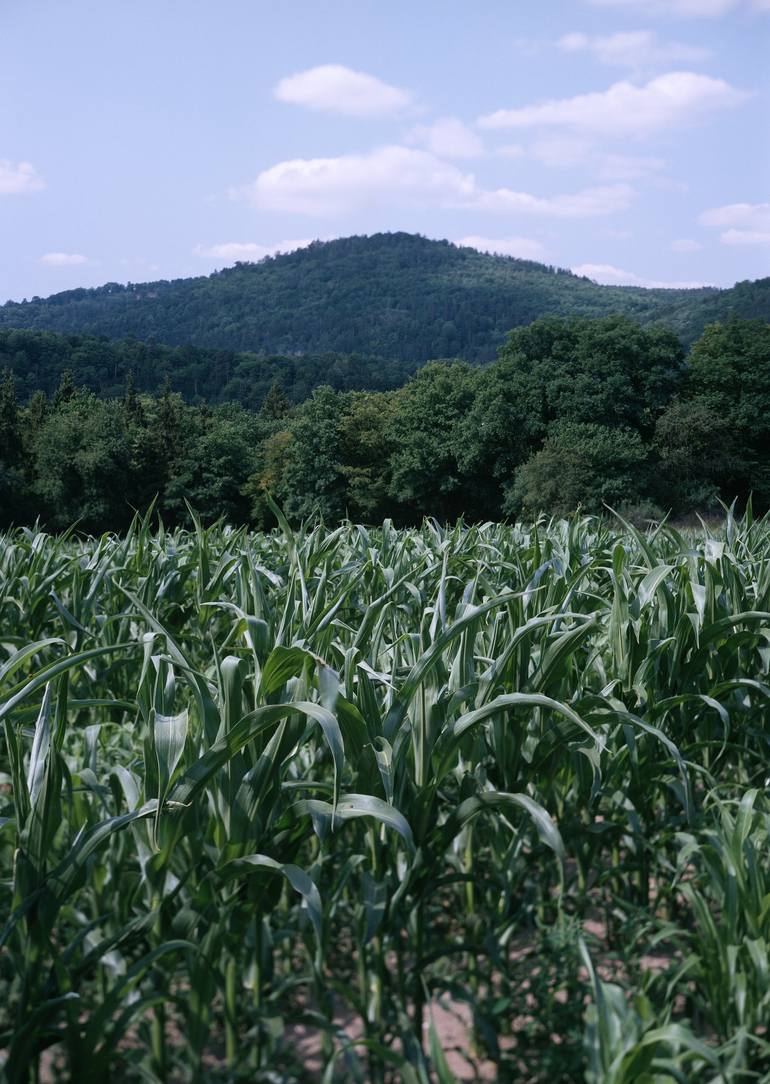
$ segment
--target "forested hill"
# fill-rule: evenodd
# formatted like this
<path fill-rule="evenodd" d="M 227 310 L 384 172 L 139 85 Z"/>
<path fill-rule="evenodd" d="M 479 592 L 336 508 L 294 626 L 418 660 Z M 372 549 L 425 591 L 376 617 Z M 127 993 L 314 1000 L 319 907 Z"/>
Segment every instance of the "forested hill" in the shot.
<path fill-rule="evenodd" d="M 624 314 L 646 324 L 662 319 L 686 341 L 694 341 L 706 324 L 732 316 L 770 318 L 770 279 L 741 283 L 731 289 L 669 290 L 601 286 L 568 272 L 529 261 L 479 253 L 475 250 L 402 232 L 316 242 L 307 248 L 252 264 L 241 263 L 206 277 L 71 290 L 47 298 L 0 306 L 0 327 L 135 338 L 172 344 L 279 355 L 356 353 L 415 363 L 438 357 L 460 356 L 470 361 L 492 360 L 510 328 L 526 325 L 542 315 L 585 316 Z"/>
<path fill-rule="evenodd" d="M 17 398 L 26 403 L 38 390 L 51 397 L 64 380 L 104 398 L 122 397 L 130 381 L 136 392 L 161 393 L 166 385 L 189 402 L 237 402 L 249 409 L 258 410 L 273 384 L 280 385 L 289 403 L 297 404 L 309 397 L 318 385 L 329 385 L 337 391 L 384 391 L 401 387 L 418 367 L 418 363 L 362 356 L 327 353 L 297 356 L 257 355 L 247 352 L 189 346 L 177 347 L 130 338 L 111 340 L 98 336 L 0 328 L 0 371 L 12 373 Z"/>

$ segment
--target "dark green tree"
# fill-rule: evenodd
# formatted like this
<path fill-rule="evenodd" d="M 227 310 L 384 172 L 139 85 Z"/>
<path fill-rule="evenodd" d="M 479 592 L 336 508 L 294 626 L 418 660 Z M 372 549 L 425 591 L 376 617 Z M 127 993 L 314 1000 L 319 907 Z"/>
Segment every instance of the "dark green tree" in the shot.
<path fill-rule="evenodd" d="M 391 434 L 399 404 L 399 393 L 378 393 L 354 392 L 348 398 L 341 422 L 340 443 L 341 468 L 346 484 L 348 513 L 353 520 L 373 523 L 397 516 L 399 512 L 398 505 L 392 496 L 390 470 Z"/>
<path fill-rule="evenodd" d="M 290 456 L 289 449 L 293 438 L 290 431 L 283 429 L 278 429 L 263 439 L 257 449 L 258 458 L 256 469 L 246 481 L 243 492 L 249 503 L 251 522 L 260 529 L 268 529 L 275 525 L 275 518 L 267 499 L 268 495 L 274 497 L 283 493 L 283 477 L 286 464 Z"/>
<path fill-rule="evenodd" d="M 290 413 L 291 405 L 282 386 L 279 381 L 274 380 L 260 407 L 260 415 L 269 422 L 276 422 L 286 417 Z"/>
<path fill-rule="evenodd" d="M 129 370 L 126 377 L 123 399 L 123 414 L 126 424 L 141 424 L 143 420 L 142 413 L 143 415 L 142 407 L 137 393 L 133 370 Z"/>
<path fill-rule="evenodd" d="M 0 383 L 0 526 L 7 526 L 24 521 L 30 511 L 29 506 L 26 475 L 24 468 L 24 452 L 19 407 L 16 399 L 15 382 L 11 373 L 6 371 Z"/>
<path fill-rule="evenodd" d="M 66 368 L 61 375 L 60 381 L 53 398 L 53 407 L 55 411 L 61 406 L 69 402 L 76 395 L 76 388 L 72 371 Z"/>
<path fill-rule="evenodd" d="M 480 378 L 479 371 L 463 363 L 448 364 L 436 362 L 424 366 L 395 397 L 392 421 L 388 431 L 391 450 L 389 494 L 400 506 L 402 516 L 415 521 L 427 513 L 442 519 L 454 519 L 464 515 L 473 518 L 481 512 L 477 480 L 462 468 L 460 452 L 463 424 L 473 406 Z"/>
<path fill-rule="evenodd" d="M 532 515 L 542 512 L 554 515 L 566 515 L 580 507 L 586 512 L 601 513 L 605 504 L 614 506 L 642 500 L 648 496 L 648 450 L 637 432 L 624 428 L 615 428 L 584 422 L 562 422 L 552 427 L 542 448 L 517 470 L 514 481 L 507 494 L 505 509 L 507 513 Z"/>
<path fill-rule="evenodd" d="M 289 428 L 292 440 L 286 445 L 286 459 L 277 495 L 283 503 L 286 514 L 295 521 L 317 515 L 330 523 L 339 521 L 346 515 L 346 488 L 340 446 L 342 420 L 346 398 L 327 386 L 321 386 L 296 410 Z"/>
<path fill-rule="evenodd" d="M 459 457 L 463 469 L 476 475 L 480 484 L 490 487 L 490 505 L 511 479 L 515 471 L 540 447 L 551 427 L 558 423 L 599 424 L 609 428 L 624 427 L 650 438 L 658 417 L 684 381 L 684 350 L 675 335 L 661 327 L 645 329 L 623 316 L 597 319 L 562 320 L 548 317 L 511 333 L 498 361 L 484 371 L 475 402 L 462 429 Z"/>
<path fill-rule="evenodd" d="M 121 405 L 119 401 L 100 402 L 92 393 L 81 390 L 62 402 L 46 417 L 38 438 L 35 451 L 35 489 L 39 513 L 48 526 L 58 529 L 65 528 L 77 520 L 83 530 L 98 531 L 106 528 L 121 529 L 129 522 L 133 511 L 126 499 L 127 464 L 129 456 L 121 420 Z"/>
<path fill-rule="evenodd" d="M 221 517 L 233 523 L 246 523 L 249 519 L 249 497 L 245 491 L 248 480 L 254 473 L 257 458 L 258 428 L 253 415 L 234 404 L 215 408 L 183 408 L 186 438 L 166 487 L 161 506 L 178 519 L 185 518 L 186 499 L 206 521 L 210 522 Z"/>
<path fill-rule="evenodd" d="M 770 325 L 758 320 L 734 320 L 708 327 L 693 347 L 689 361 L 689 373 L 685 395 L 688 401 L 702 412 L 706 409 L 714 422 L 712 426 L 714 463 L 704 462 L 705 477 L 715 478 L 728 502 L 736 496 L 743 501 L 753 491 L 757 508 L 770 508 Z"/>
<path fill-rule="evenodd" d="M 10 465 L 15 465 L 21 460 L 22 454 L 21 433 L 18 402 L 16 397 L 15 380 L 10 371 L 6 370 L 0 383 L 0 461 Z"/>
<path fill-rule="evenodd" d="M 729 501 L 737 494 L 730 496 L 732 481 L 741 472 L 741 462 L 728 417 L 720 414 L 705 398 L 675 398 L 656 424 L 654 449 L 659 459 L 653 487 L 657 501 L 663 506 L 680 512 L 717 510 L 720 493 Z"/>

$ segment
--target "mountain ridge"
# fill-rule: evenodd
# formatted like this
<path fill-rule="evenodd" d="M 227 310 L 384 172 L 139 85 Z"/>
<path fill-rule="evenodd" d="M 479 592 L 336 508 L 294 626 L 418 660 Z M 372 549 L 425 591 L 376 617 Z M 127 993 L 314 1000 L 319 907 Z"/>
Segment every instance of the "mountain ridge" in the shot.
<path fill-rule="evenodd" d="M 140 283 L 108 283 L 0 306 L 0 328 L 21 328 L 142 340 L 267 354 L 358 353 L 417 363 L 437 357 L 459 356 L 471 361 L 491 361 L 510 330 L 544 316 L 581 316 L 628 315 L 644 325 L 662 321 L 691 343 L 709 323 L 735 316 L 770 318 L 770 278 L 737 283 L 728 288 L 675 289 L 601 285 L 565 269 L 396 231 L 315 242 L 294 252 L 267 257 L 256 263 L 241 262 L 205 276 Z"/>

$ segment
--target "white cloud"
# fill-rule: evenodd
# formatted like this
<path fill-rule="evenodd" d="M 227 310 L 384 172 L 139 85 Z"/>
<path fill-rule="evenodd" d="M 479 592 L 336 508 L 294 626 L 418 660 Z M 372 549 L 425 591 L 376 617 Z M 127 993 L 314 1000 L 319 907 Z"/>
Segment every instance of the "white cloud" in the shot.
<path fill-rule="evenodd" d="M 727 205 L 705 211 L 700 216 L 700 221 L 703 225 L 715 227 L 734 226 L 754 228 L 770 228 L 770 202 L 757 204 L 752 204 L 744 202 Z"/>
<path fill-rule="evenodd" d="M 445 206 L 470 201 L 476 191 L 475 178 L 428 152 L 394 145 L 381 147 L 365 153 L 344 155 L 332 158 L 294 159 L 280 162 L 260 173 L 251 185 L 231 194 L 244 196 L 255 206 L 261 209 L 302 213 L 312 215 L 333 215 L 350 209 L 381 205 L 384 200 L 418 204 L 433 202 Z"/>
<path fill-rule="evenodd" d="M 14 163 L 6 159 L 0 159 L 0 196 L 9 195 L 24 194 L 42 189 L 46 185 L 30 162 L 22 162 Z"/>
<path fill-rule="evenodd" d="M 84 265 L 90 262 L 88 257 L 84 255 L 76 253 L 51 252 L 45 254 L 40 257 L 39 262 L 48 266 L 55 267 L 64 267 Z"/>
<path fill-rule="evenodd" d="M 621 32 L 605 36 L 591 36 L 584 33 L 570 33 L 561 37 L 556 44 L 563 51 L 573 53 L 586 52 L 603 64 L 625 67 L 637 71 L 673 64 L 688 63 L 700 63 L 711 55 L 710 50 L 680 42 L 661 40 L 653 30 Z"/>
<path fill-rule="evenodd" d="M 483 154 L 484 148 L 480 137 L 458 118 L 447 117 L 438 119 L 432 125 L 418 125 L 407 134 L 407 143 L 423 145 L 430 152 L 438 156 L 448 158 L 473 158 Z"/>
<path fill-rule="evenodd" d="M 609 153 L 599 155 L 598 164 L 598 172 L 601 179 L 609 181 L 628 181 L 650 177 L 660 173 L 665 167 L 665 160 L 655 157 L 626 155 Z"/>
<path fill-rule="evenodd" d="M 589 0 L 597 8 L 627 8 L 640 9 L 653 15 L 680 15 L 696 17 L 722 15 L 736 6 L 742 0 Z"/>
<path fill-rule="evenodd" d="M 614 84 L 605 91 L 589 93 L 566 99 L 557 99 L 516 109 L 502 109 L 479 119 L 480 126 L 491 129 L 548 126 L 567 127 L 604 134 L 644 135 L 663 129 L 690 124 L 709 111 L 734 106 L 744 101 L 748 94 L 733 87 L 723 80 L 691 72 L 670 72 L 639 86 L 623 81 Z"/>
<path fill-rule="evenodd" d="M 699 221 L 705 226 L 723 229 L 719 239 L 727 245 L 770 245 L 770 202 L 757 204 L 737 203 L 711 209 L 701 214 Z"/>
<path fill-rule="evenodd" d="M 745 8 L 755 11 L 770 11 L 770 0 L 590 0 L 595 6 L 641 9 L 651 14 L 670 15 L 695 18 L 704 17 L 717 17 L 737 8 Z"/>
<path fill-rule="evenodd" d="M 673 241 L 670 246 L 671 251 L 681 253 L 687 253 L 700 251 L 703 246 L 698 241 L 691 239 L 678 239 Z"/>
<path fill-rule="evenodd" d="M 479 192 L 474 204 L 477 209 L 503 213 L 518 213 L 536 216 L 563 218 L 578 218 L 599 217 L 616 213 L 629 208 L 635 193 L 629 185 L 619 184 L 610 186 L 587 188 L 574 193 L 547 197 L 540 197 L 506 188 Z"/>
<path fill-rule="evenodd" d="M 700 288 L 708 284 L 701 282 L 673 282 L 650 280 L 639 276 L 633 272 L 623 270 L 608 264 L 585 263 L 571 268 L 574 274 L 586 277 L 600 283 L 607 285 L 634 286 L 649 288 L 678 289 L 693 289 Z"/>
<path fill-rule="evenodd" d="M 665 160 L 656 157 L 608 153 L 598 150 L 593 141 L 569 136 L 537 140 L 531 147 L 529 153 L 536 160 L 549 167 L 566 168 L 584 167 L 592 169 L 602 181 L 630 181 L 655 175 L 665 168 Z"/>
<path fill-rule="evenodd" d="M 459 245 L 473 248 L 482 252 L 510 256 L 522 259 L 540 260 L 546 255 L 546 247 L 539 241 L 534 239 L 519 237 L 513 237 L 494 239 L 477 236 L 468 236 L 456 241 Z"/>
<path fill-rule="evenodd" d="M 380 208 L 384 205 L 432 206 L 556 217 L 585 217 L 607 215 L 626 208 L 633 198 L 633 190 L 625 184 L 586 189 L 572 194 L 542 197 L 505 188 L 487 191 L 478 185 L 474 176 L 426 151 L 399 146 L 384 146 L 365 153 L 344 155 L 335 158 L 295 159 L 281 162 L 262 172 L 251 185 L 230 191 L 233 198 L 245 198 L 259 209 L 324 216 L 345 213 L 352 209 Z"/>
<path fill-rule="evenodd" d="M 227 262 L 247 261 L 256 262 L 267 256 L 272 256 L 278 252 L 287 253 L 306 247 L 312 243 L 312 239 L 283 240 L 282 241 L 267 245 L 250 242 L 225 242 L 208 246 L 198 245 L 193 251 L 194 255 Z"/>
<path fill-rule="evenodd" d="M 730 229 L 721 234 L 720 239 L 723 243 L 730 245 L 770 245 L 770 231 L 747 230 Z"/>
<path fill-rule="evenodd" d="M 571 168 L 585 165 L 590 161 L 593 150 L 593 145 L 591 141 L 577 137 L 567 136 L 558 136 L 538 140 L 529 148 L 529 154 L 540 163 L 549 167 L 562 168 Z"/>
<path fill-rule="evenodd" d="M 281 101 L 305 106 L 314 110 L 325 110 L 361 117 L 393 114 L 402 110 L 412 101 L 409 91 L 387 84 L 374 76 L 334 63 L 315 67 L 280 80 L 274 89 L 274 96 Z"/>
<path fill-rule="evenodd" d="M 520 158 L 526 156 L 527 153 L 526 148 L 519 144 L 506 144 L 497 148 L 494 153 L 501 157 L 512 159 Z"/>

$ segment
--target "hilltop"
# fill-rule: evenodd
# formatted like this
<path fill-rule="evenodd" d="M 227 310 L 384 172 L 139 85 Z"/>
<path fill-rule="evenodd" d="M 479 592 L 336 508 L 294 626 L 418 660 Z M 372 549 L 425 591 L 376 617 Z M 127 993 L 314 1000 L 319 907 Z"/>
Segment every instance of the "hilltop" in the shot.
<path fill-rule="evenodd" d="M 662 320 L 688 342 L 693 341 L 707 324 L 733 315 L 770 319 L 770 278 L 740 283 L 729 289 L 669 290 L 603 286 L 568 271 L 534 262 L 481 253 L 476 250 L 405 233 L 385 233 L 313 243 L 306 248 L 194 278 L 123 285 L 112 283 L 93 289 L 83 288 L 0 307 L 0 327 L 124 338 L 275 355 L 362 354 L 415 364 L 436 357 L 460 356 L 475 362 L 491 360 L 511 328 L 528 324 L 542 315 L 591 317 L 622 313 L 645 325 Z"/>

